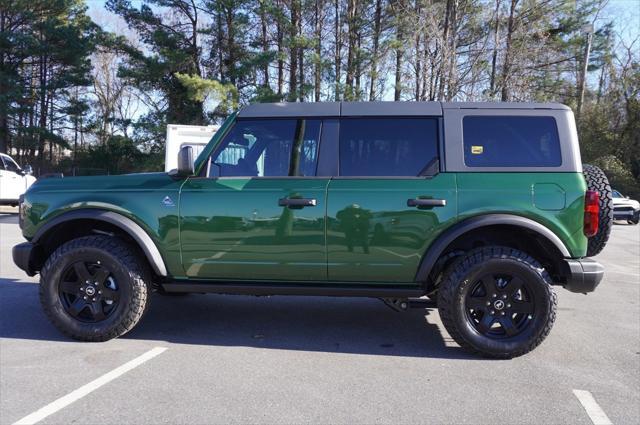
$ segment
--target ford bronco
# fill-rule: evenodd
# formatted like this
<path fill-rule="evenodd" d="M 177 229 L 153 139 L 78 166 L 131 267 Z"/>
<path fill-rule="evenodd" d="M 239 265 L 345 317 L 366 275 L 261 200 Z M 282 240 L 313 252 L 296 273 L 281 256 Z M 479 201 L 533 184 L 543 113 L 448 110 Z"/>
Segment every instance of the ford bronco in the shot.
<path fill-rule="evenodd" d="M 167 173 L 45 179 L 34 184 L 20 201 L 20 226 L 27 241 L 13 248 L 14 262 L 29 275 L 40 273 L 40 299 L 45 312 L 57 328 L 74 339 L 99 342 L 123 335 L 137 324 L 147 310 L 152 291 L 162 294 L 195 293 L 376 297 L 399 311 L 415 304 L 437 307 L 446 330 L 463 348 L 488 357 L 509 358 L 526 353 L 544 341 L 556 318 L 556 285 L 578 293 L 592 292 L 603 278 L 603 266 L 589 258 L 605 246 L 612 221 L 611 188 L 599 168 L 582 165 L 573 114 L 568 107 L 558 104 L 409 102 L 327 103 L 253 104 L 230 116 L 195 161 L 190 145 L 180 149 L 177 169 Z"/>

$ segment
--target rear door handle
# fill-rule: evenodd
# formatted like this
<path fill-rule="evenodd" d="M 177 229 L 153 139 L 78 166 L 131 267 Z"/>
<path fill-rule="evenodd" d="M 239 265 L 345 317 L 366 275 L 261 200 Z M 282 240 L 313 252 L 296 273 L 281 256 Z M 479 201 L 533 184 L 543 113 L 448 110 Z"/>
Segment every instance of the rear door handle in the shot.
<path fill-rule="evenodd" d="M 407 206 L 412 207 L 437 207 L 446 206 L 446 200 L 442 199 L 422 199 L 419 198 L 415 199 L 407 199 Z"/>
<path fill-rule="evenodd" d="M 293 209 L 298 209 L 306 207 L 315 207 L 317 204 L 317 200 L 314 198 L 282 198 L 278 200 L 278 205 L 283 207 L 287 207 Z"/>

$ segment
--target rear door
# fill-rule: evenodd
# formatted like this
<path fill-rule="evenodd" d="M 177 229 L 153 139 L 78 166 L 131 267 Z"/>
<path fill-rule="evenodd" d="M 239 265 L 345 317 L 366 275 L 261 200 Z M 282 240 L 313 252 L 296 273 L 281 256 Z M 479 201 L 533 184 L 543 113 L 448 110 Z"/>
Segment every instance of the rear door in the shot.
<path fill-rule="evenodd" d="M 210 157 L 205 173 L 199 177 L 189 178 L 182 188 L 180 202 L 181 228 L 180 233 L 183 264 L 186 275 L 191 278 L 210 279 L 319 281 L 327 278 L 325 234 L 326 191 L 329 179 L 315 177 L 322 124 L 321 120 L 288 118 L 282 119 L 251 119 L 237 120 Z"/>
<path fill-rule="evenodd" d="M 448 225 L 456 219 L 456 189 L 455 174 L 439 173 L 439 119 L 426 117 L 355 117 L 341 119 L 339 134 L 339 174 L 330 183 L 328 193 L 327 216 L 327 240 L 328 272 L 330 281 L 373 283 L 408 283 L 413 282 L 422 257 L 432 240 Z"/>

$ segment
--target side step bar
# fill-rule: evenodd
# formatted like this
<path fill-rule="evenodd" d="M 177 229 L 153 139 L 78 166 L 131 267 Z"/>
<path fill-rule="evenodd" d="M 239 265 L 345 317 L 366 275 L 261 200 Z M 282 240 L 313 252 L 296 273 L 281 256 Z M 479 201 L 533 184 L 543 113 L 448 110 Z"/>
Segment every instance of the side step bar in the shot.
<path fill-rule="evenodd" d="M 416 286 L 380 287 L 369 285 L 347 285 L 343 284 L 329 285 L 318 285 L 317 283 L 299 282 L 289 284 L 269 282 L 259 283 L 217 282 L 185 281 L 183 282 L 174 282 L 162 283 L 161 287 L 165 292 L 176 293 L 206 293 L 265 296 L 272 295 L 319 296 L 352 297 L 393 298 L 409 298 L 420 297 L 425 294 L 425 290 Z"/>

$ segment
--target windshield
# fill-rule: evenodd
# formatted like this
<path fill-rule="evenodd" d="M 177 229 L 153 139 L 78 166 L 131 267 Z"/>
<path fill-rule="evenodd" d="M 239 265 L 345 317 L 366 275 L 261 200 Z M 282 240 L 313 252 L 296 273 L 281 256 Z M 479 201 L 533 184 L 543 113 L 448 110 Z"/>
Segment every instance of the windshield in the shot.
<path fill-rule="evenodd" d="M 624 198 L 624 196 L 619 192 L 614 190 L 612 193 L 612 196 L 615 198 Z"/>

